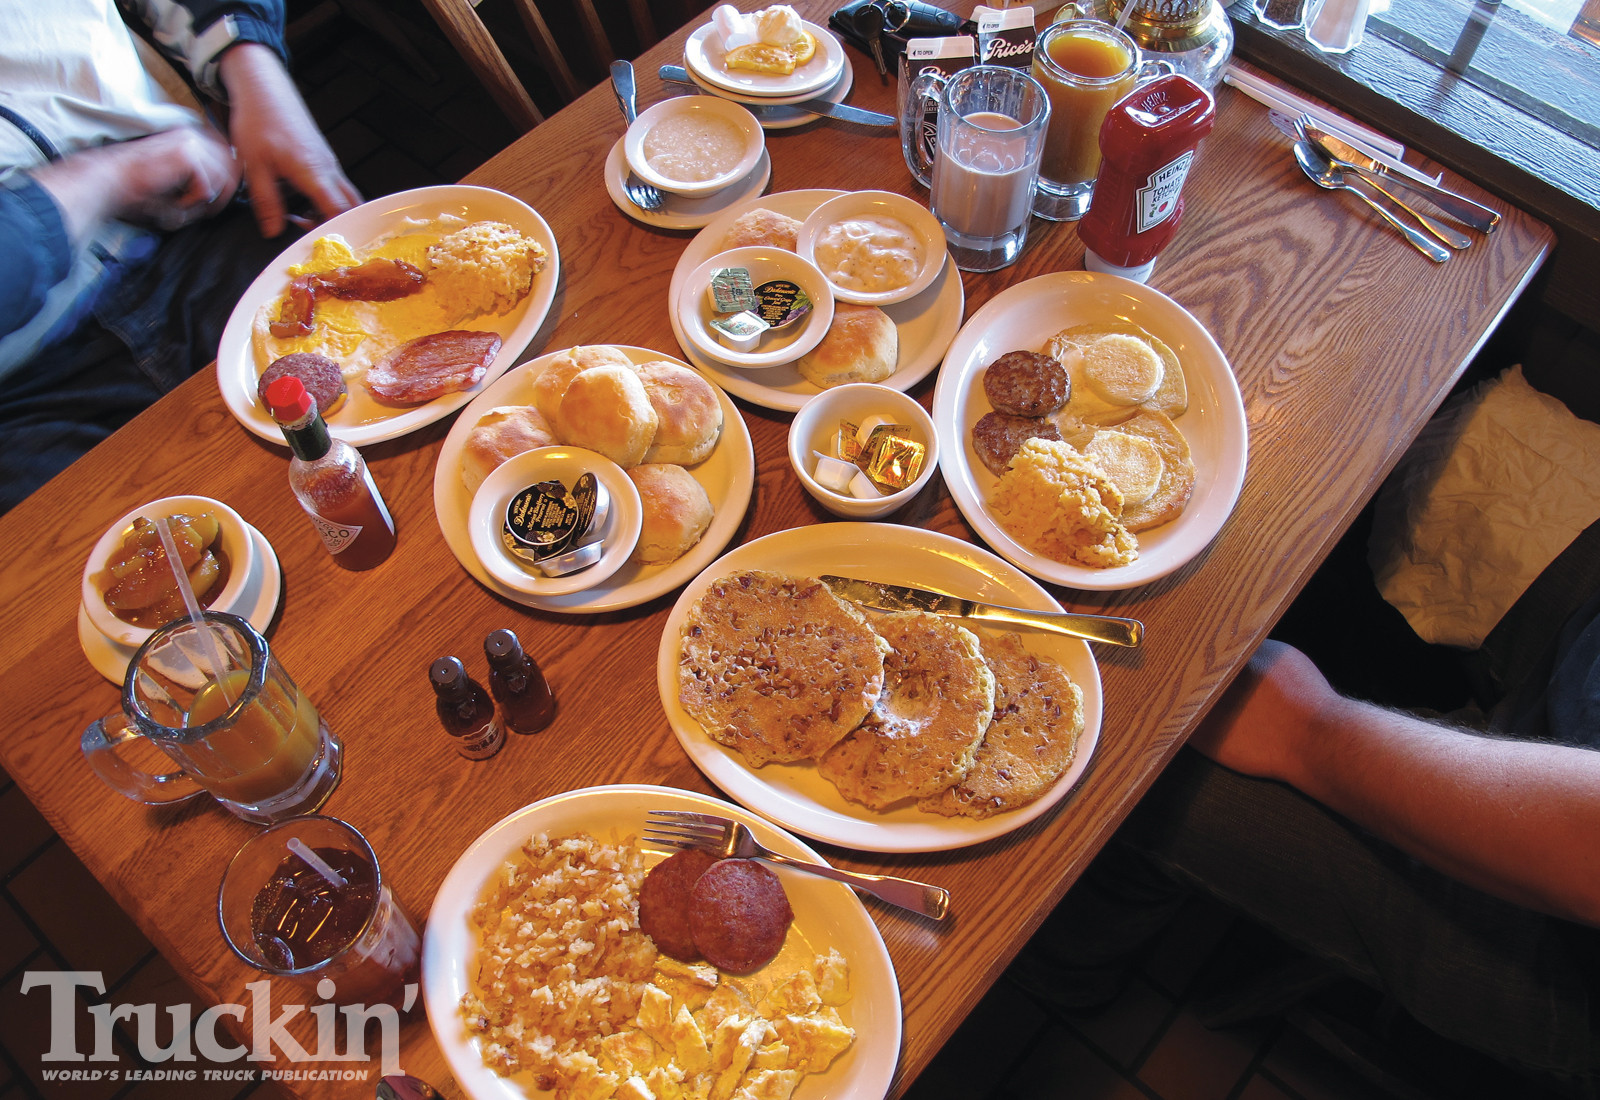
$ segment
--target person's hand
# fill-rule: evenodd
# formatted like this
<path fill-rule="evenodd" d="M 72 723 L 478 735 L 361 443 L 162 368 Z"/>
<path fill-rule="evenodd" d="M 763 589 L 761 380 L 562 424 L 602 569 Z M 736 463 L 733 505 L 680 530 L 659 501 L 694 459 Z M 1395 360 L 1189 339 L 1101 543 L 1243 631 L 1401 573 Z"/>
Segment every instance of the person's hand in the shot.
<path fill-rule="evenodd" d="M 249 196 L 264 237 L 277 237 L 289 219 L 283 183 L 308 198 L 323 220 L 360 204 L 361 197 L 344 172 L 276 54 L 268 47 L 255 43 L 243 43 L 230 48 L 221 58 L 220 73 L 230 99 L 228 128 L 236 154 L 243 165 Z"/>
<path fill-rule="evenodd" d="M 70 239 L 78 242 L 101 223 L 112 218 L 171 231 L 218 212 L 233 197 L 240 180 L 239 166 L 228 144 L 211 128 L 181 127 L 144 138 L 85 149 L 32 170 L 29 175 L 54 198 Z"/>
<path fill-rule="evenodd" d="M 1344 703 L 1308 656 L 1288 645 L 1269 640 L 1260 647 L 1187 743 L 1219 764 L 1248 775 L 1294 782 L 1300 746 L 1306 737 L 1316 736 L 1317 721 L 1332 716 Z"/>

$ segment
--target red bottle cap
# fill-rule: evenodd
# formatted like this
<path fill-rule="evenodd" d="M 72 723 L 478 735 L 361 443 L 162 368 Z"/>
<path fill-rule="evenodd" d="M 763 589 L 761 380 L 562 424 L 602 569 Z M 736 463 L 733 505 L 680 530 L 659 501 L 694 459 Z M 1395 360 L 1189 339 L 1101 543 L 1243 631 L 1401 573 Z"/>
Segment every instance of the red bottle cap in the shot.
<path fill-rule="evenodd" d="M 313 401 L 300 379 L 291 375 L 285 375 L 276 379 L 268 385 L 265 395 L 271 416 L 281 424 L 292 424 L 304 417 L 313 408 Z"/>

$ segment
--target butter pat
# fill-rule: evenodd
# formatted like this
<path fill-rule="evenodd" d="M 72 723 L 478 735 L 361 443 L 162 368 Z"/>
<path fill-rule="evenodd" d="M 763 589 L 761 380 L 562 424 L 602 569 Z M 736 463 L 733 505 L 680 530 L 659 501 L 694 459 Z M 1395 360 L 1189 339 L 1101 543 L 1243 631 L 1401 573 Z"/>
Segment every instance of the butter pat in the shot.
<path fill-rule="evenodd" d="M 854 464 L 814 451 L 817 459 L 813 475 L 817 482 L 831 491 L 841 494 L 850 494 L 852 480 L 861 473 Z"/>
<path fill-rule="evenodd" d="M 855 498 L 868 500 L 881 498 L 886 495 L 877 488 L 865 472 L 852 466 L 854 473 L 848 485 L 849 494 Z"/>

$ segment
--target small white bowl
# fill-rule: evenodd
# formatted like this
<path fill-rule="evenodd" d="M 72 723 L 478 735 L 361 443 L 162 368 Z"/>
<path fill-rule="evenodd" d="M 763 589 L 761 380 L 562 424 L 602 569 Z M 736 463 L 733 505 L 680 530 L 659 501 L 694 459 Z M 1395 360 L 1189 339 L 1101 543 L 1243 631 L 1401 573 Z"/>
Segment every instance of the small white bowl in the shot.
<path fill-rule="evenodd" d="M 212 599 L 201 601 L 206 609 L 245 615 L 250 612 L 243 599 L 262 563 L 246 524 L 236 511 L 219 501 L 201 496 L 174 496 L 150 502 L 124 515 L 102 535 L 88 557 L 81 579 L 81 602 L 93 626 L 106 637 L 125 646 L 140 646 L 153 632 L 153 628 L 137 626 L 118 617 L 106 605 L 102 590 L 94 581 L 132 528 L 135 519 L 142 516 L 157 521 L 172 515 L 210 512 L 218 518 L 220 526 L 218 542 L 229 571 L 222 588 Z"/>
<path fill-rule="evenodd" d="M 639 538 L 642 524 L 642 505 L 636 486 L 618 465 L 596 452 L 574 447 L 544 447 L 513 456 L 490 473 L 473 496 L 467 521 L 472 547 L 487 572 L 500 583 L 519 592 L 541 596 L 552 596 L 586 590 L 608 579 L 628 560 Z M 602 536 L 605 548 L 597 564 L 556 578 L 530 573 L 504 546 L 501 536 L 507 505 L 518 492 L 540 481 L 559 480 L 570 488 L 584 472 L 592 472 L 609 493 L 609 507 Z"/>
<path fill-rule="evenodd" d="M 831 512 L 842 517 L 861 520 L 882 518 L 910 501 L 930 480 L 938 464 L 938 440 L 932 419 L 919 403 L 906 394 L 878 384 L 853 383 L 829 389 L 808 400 L 791 422 L 787 442 L 789 460 L 806 491 Z M 861 498 L 832 491 L 818 482 L 812 474 L 817 454 L 834 455 L 833 444 L 841 419 L 858 425 L 873 415 L 892 417 L 893 422 L 911 427 L 911 435 L 925 446 L 924 463 L 917 479 L 905 489 L 881 497 Z"/>
<path fill-rule="evenodd" d="M 824 271 L 824 277 L 828 278 L 826 266 L 816 258 L 816 246 L 829 226 L 848 219 L 870 217 L 892 218 L 908 227 L 920 246 L 920 266 L 910 282 L 895 289 L 873 292 L 841 286 L 829 279 L 835 298 L 849 303 L 880 306 L 906 301 L 927 288 L 943 269 L 948 253 L 946 239 L 938 221 L 927 208 L 914 200 L 896 193 L 881 191 L 861 191 L 840 195 L 821 204 L 804 220 L 797 236 L 797 249 L 800 255 Z"/>
<path fill-rule="evenodd" d="M 689 197 L 703 197 L 719 191 L 748 176 L 755 167 L 764 149 L 764 130 L 752 113 L 736 103 L 716 96 L 680 96 L 658 103 L 639 114 L 625 134 L 623 148 L 626 163 L 640 178 L 662 190 Z M 739 159 L 730 168 L 712 178 L 695 181 L 678 179 L 664 175 L 647 163 L 643 146 L 650 131 L 662 123 L 689 124 L 695 119 L 732 125 L 742 143 Z"/>
<path fill-rule="evenodd" d="M 766 368 L 791 363 L 817 346 L 826 334 L 834 315 L 834 299 L 827 280 L 815 266 L 789 250 L 771 246 L 752 246 L 721 252 L 700 265 L 680 284 L 678 300 L 672 305 L 689 340 L 701 353 L 722 363 L 747 368 Z M 779 278 L 799 285 L 813 303 L 809 314 L 779 331 L 764 333 L 756 351 L 742 352 L 723 344 L 708 323 L 715 315 L 709 290 L 713 272 L 730 266 L 749 269 L 755 287 Z"/>

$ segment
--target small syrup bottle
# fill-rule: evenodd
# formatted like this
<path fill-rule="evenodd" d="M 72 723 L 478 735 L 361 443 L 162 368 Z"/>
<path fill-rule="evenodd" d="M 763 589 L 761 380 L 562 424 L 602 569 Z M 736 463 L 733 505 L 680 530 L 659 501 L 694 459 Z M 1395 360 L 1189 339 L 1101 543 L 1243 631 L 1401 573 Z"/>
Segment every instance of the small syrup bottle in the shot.
<path fill-rule="evenodd" d="M 271 382 L 265 394 L 269 409 L 294 454 L 290 464 L 290 486 L 336 563 L 350 570 L 366 570 L 383 562 L 394 549 L 396 538 L 394 522 L 362 456 L 353 446 L 332 437 L 314 402 L 298 378 L 286 375 Z"/>
<path fill-rule="evenodd" d="M 486 759 L 496 754 L 504 744 L 505 733 L 488 692 L 467 674 L 461 661 L 452 655 L 436 659 L 430 667 L 430 680 L 436 693 L 436 712 L 447 733 L 451 736 L 460 755 L 473 760 Z"/>
<path fill-rule="evenodd" d="M 516 635 L 510 629 L 497 629 L 485 638 L 484 647 L 490 668 L 489 686 L 509 728 L 520 735 L 536 733 L 549 725 L 555 714 L 556 704 L 549 685 L 534 660 L 525 653 Z"/>

